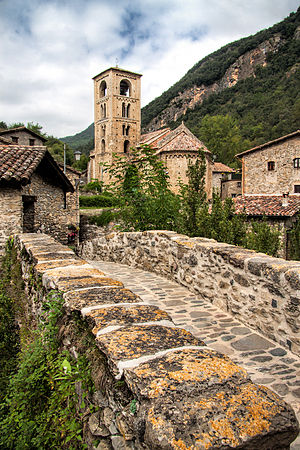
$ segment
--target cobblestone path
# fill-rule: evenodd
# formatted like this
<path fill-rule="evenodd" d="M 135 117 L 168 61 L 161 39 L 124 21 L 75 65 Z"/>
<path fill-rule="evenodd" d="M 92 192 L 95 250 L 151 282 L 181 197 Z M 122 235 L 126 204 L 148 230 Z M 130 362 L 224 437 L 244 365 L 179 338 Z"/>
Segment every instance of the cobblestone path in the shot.
<path fill-rule="evenodd" d="M 102 261 L 88 261 L 90 263 L 115 279 L 123 282 L 124 286 L 140 296 L 145 303 L 152 304 L 159 307 L 169 313 L 175 324 L 187 329 L 200 338 L 211 348 L 226 354 L 235 362 L 246 369 L 254 382 L 270 388 L 292 405 L 300 422 L 300 358 L 274 342 L 264 337 L 235 319 L 227 313 L 205 301 L 181 285 L 152 273 L 131 267 L 110 262 Z M 300 435 L 292 445 L 291 449 L 300 450 Z"/>

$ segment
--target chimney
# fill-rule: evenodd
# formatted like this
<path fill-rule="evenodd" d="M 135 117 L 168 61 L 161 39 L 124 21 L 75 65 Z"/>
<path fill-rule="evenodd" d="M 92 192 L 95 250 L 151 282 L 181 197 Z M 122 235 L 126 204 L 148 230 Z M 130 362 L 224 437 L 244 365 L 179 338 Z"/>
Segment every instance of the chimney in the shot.
<path fill-rule="evenodd" d="M 287 207 L 289 203 L 288 196 L 289 198 L 289 193 L 287 192 L 288 193 L 283 193 L 282 203 L 282 207 Z"/>

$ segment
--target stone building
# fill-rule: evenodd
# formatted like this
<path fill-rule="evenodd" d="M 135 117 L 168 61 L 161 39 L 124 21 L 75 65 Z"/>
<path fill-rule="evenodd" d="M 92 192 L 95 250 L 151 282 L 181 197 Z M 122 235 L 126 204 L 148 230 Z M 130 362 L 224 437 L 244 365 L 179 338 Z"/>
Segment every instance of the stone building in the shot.
<path fill-rule="evenodd" d="M 105 183 L 109 182 L 109 177 L 101 165 L 107 163 L 111 164 L 113 160 L 113 154 L 122 155 L 128 153 L 131 147 L 136 147 L 142 144 L 147 144 L 156 150 L 160 158 L 165 164 L 169 174 L 172 189 L 177 193 L 179 177 L 184 183 L 186 179 L 186 171 L 189 160 L 195 159 L 200 148 L 204 151 L 207 165 L 206 182 L 206 190 L 209 198 L 211 197 L 212 189 L 211 155 L 207 148 L 183 124 L 172 131 L 168 128 L 141 136 L 141 120 L 140 91 L 141 75 L 115 67 L 107 70 L 94 77 L 95 142 L 95 148 L 90 154 L 90 159 L 88 169 L 88 181 L 97 179 Z"/>
<path fill-rule="evenodd" d="M 24 126 L 10 129 L 4 129 L 0 130 L 0 143 L 9 143 L 14 145 L 37 146 L 43 146 L 47 139 L 43 137 L 29 129 Z"/>
<path fill-rule="evenodd" d="M 281 195 L 284 193 L 300 193 L 300 130 L 261 145 L 241 153 L 236 156 L 242 160 L 242 195 L 253 194 L 277 194 Z"/>
<path fill-rule="evenodd" d="M 211 153 L 197 137 L 193 135 L 189 129 L 183 123 L 172 131 L 168 128 L 142 135 L 141 138 L 140 144 L 151 146 L 155 150 L 161 161 L 163 161 L 170 177 L 171 188 L 176 194 L 179 189 L 178 181 L 180 180 L 184 183 L 187 183 L 186 169 L 187 171 L 189 161 L 194 162 L 198 155 L 198 151 L 202 150 L 204 153 L 206 165 L 206 192 L 209 199 L 212 195 L 212 164 Z"/>
<path fill-rule="evenodd" d="M 236 171 L 228 166 L 224 164 L 219 162 L 215 162 L 212 167 L 212 188 L 214 192 L 218 193 L 223 200 L 226 198 L 234 198 L 241 195 L 241 175 Z"/>
<path fill-rule="evenodd" d="M 291 230 L 296 223 L 300 218 L 300 195 L 292 194 L 291 195 L 284 197 L 276 195 L 247 195 L 234 198 L 235 210 L 237 214 L 245 214 L 249 220 L 261 220 L 265 218 L 269 224 L 280 232 L 281 244 L 280 256 L 284 258 L 289 259 L 290 240 L 288 231 Z"/>
<path fill-rule="evenodd" d="M 9 235 L 22 232 L 43 232 L 51 235 L 63 243 L 67 243 L 70 230 L 78 227 L 79 221 L 78 198 L 78 191 L 64 173 L 44 146 L 24 146 L 12 145 L 0 145 L 0 253 L 3 249 L 4 243 Z"/>
<path fill-rule="evenodd" d="M 112 163 L 113 153 L 120 154 L 125 154 L 129 152 L 130 147 L 136 146 L 140 139 L 141 119 L 140 92 L 140 81 L 141 75 L 117 67 L 108 69 L 94 77 L 94 118 L 95 148 L 90 154 L 90 160 L 88 170 L 88 181 L 96 179 L 108 182 L 108 176 L 101 168 L 100 163 Z"/>

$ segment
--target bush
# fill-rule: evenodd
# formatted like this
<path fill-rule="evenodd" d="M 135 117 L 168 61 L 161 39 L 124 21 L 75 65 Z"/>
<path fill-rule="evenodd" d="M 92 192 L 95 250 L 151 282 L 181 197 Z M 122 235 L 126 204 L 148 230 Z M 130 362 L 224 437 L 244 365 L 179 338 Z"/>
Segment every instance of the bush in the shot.
<path fill-rule="evenodd" d="M 98 180 L 94 181 L 93 181 L 87 184 L 82 187 L 82 190 L 86 192 L 97 192 L 102 193 L 103 189 L 103 182 L 99 182 Z"/>
<path fill-rule="evenodd" d="M 251 226 L 251 230 L 247 232 L 245 243 L 245 247 L 260 252 L 265 253 L 272 256 L 277 256 L 280 245 L 280 239 L 279 241 L 280 232 L 272 228 L 266 221 L 264 218 L 262 222 L 252 222 Z"/>
<path fill-rule="evenodd" d="M 99 208 L 117 206 L 118 202 L 116 198 L 107 194 L 103 195 L 87 196 L 80 196 L 79 201 L 80 207 L 90 207 Z"/>
<path fill-rule="evenodd" d="M 88 218 L 88 220 L 90 224 L 94 224 L 100 227 L 106 226 L 107 225 L 115 219 L 119 214 L 109 209 L 108 210 L 104 210 L 100 215 L 95 215 Z"/>

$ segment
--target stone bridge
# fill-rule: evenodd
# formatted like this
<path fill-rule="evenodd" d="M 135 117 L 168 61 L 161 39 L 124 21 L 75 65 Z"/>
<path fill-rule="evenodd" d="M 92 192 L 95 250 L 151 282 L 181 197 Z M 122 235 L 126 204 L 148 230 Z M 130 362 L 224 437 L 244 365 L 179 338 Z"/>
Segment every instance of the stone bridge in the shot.
<path fill-rule="evenodd" d="M 296 327 L 298 321 L 300 264 L 273 259 L 231 246 L 197 238 L 191 239 L 171 232 L 157 232 L 139 233 L 114 233 L 105 237 L 99 236 L 82 244 L 80 256 L 92 261 L 88 262 L 48 236 L 39 234 L 22 234 L 14 237 L 14 245 L 21 263 L 23 276 L 28 296 L 37 315 L 41 304 L 50 290 L 62 291 L 65 301 L 65 313 L 67 318 L 75 313 L 85 321 L 101 354 L 100 360 L 94 361 L 93 371 L 96 390 L 93 400 L 99 411 L 86 416 L 85 441 L 91 449 L 94 436 L 100 437 L 99 449 L 230 449 L 289 449 L 299 430 L 294 412 L 281 396 L 298 409 L 300 364 L 298 359 L 299 343 Z M 143 271 L 94 259 L 110 260 L 132 264 L 165 276 L 165 278 Z M 66 347 L 70 347 L 76 357 L 80 349 L 75 347 L 70 331 L 64 340 Z M 250 375 L 235 362 L 246 363 Z M 232 359 L 219 351 L 231 353 Z M 291 448 L 299 448 L 295 442 Z M 252 382 L 251 375 L 259 385 Z"/>

